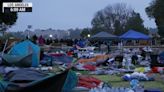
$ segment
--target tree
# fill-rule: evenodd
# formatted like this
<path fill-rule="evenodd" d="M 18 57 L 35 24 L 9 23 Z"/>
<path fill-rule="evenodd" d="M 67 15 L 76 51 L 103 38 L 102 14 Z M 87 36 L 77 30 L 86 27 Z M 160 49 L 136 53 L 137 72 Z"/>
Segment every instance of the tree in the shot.
<path fill-rule="evenodd" d="M 95 34 L 101 31 L 106 31 L 108 30 L 104 28 L 111 28 L 109 27 L 104 27 L 107 26 L 107 23 L 105 23 L 106 20 L 104 14 L 103 16 L 103 11 L 101 10 L 102 11 L 98 11 L 93 19 L 91 23 L 93 27 L 92 30 L 93 30 L 92 33 Z M 109 21 L 109 23 L 110 23 L 110 22 Z M 106 25 L 105 26 L 105 24 L 106 24 Z"/>
<path fill-rule="evenodd" d="M 134 12 L 134 10 L 133 10 L 129 7 L 126 6 L 128 5 L 121 3 L 120 3 L 113 5 L 114 6 L 109 5 L 105 8 L 97 12 L 92 20 L 91 25 L 92 23 L 92 31 L 93 29 L 92 33 L 97 33 L 101 31 L 106 31 L 110 33 L 115 33 L 113 34 L 119 35 L 129 30 L 130 28 L 135 29 L 136 29 L 136 31 L 144 32 L 145 28 L 144 29 L 143 21 L 140 16 L 139 13 Z M 130 23 L 133 22 L 131 23 L 136 25 L 132 25 L 130 24 L 129 26 L 129 22 Z M 137 20 L 138 21 L 133 21 L 133 20 Z"/>
<path fill-rule="evenodd" d="M 22 0 L 1 0 L 0 3 L 0 31 L 5 31 L 13 25 L 14 25 L 17 19 L 18 18 L 17 13 L 3 13 L 2 10 L 2 3 L 5 2 L 22 2 Z"/>
<path fill-rule="evenodd" d="M 143 33 L 148 34 L 148 30 L 144 27 L 143 22 L 143 20 L 141 18 L 139 13 L 137 13 L 133 12 L 132 17 L 129 18 L 126 24 L 125 29 L 126 30 L 127 30 L 131 29 L 136 30 Z"/>
<path fill-rule="evenodd" d="M 67 30 L 70 32 L 70 38 L 73 39 L 81 39 L 80 33 L 81 35 L 81 29 L 77 28 L 75 29 L 71 29 Z"/>
<path fill-rule="evenodd" d="M 114 24 L 115 31 L 114 32 L 115 35 L 119 35 L 123 33 L 120 21 L 116 20 Z"/>
<path fill-rule="evenodd" d="M 88 34 L 90 34 L 91 29 L 87 28 L 84 28 L 81 33 L 81 35 L 80 33 L 81 37 L 86 38 L 88 37 Z"/>
<path fill-rule="evenodd" d="M 119 24 L 119 27 L 120 28 L 116 29 L 116 30 L 120 29 L 125 23 L 128 17 L 128 15 L 129 17 L 131 13 L 131 9 L 129 8 L 127 8 L 126 4 L 120 3 L 114 5 L 113 6 L 109 5 L 103 9 L 97 12 L 93 19 L 91 23 L 93 28 L 93 31 L 97 31 L 94 33 L 102 31 L 106 31 L 110 33 L 112 33 L 115 31 L 115 26 L 117 26 L 117 28 Z M 114 32 L 116 33 L 118 33 L 118 32 Z M 123 31 L 122 29 L 121 31 Z"/>
<path fill-rule="evenodd" d="M 158 30 L 158 34 L 159 33 L 161 37 L 164 37 L 164 0 L 153 0 L 150 4 L 150 6 L 149 6 L 145 9 L 148 16 L 148 17 L 153 18 L 155 18 L 155 22 L 157 26 Z"/>

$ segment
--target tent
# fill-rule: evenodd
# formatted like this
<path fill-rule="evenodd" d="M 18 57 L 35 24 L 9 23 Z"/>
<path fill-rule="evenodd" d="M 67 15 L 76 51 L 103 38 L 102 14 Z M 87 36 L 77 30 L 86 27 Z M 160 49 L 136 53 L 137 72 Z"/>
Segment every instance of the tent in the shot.
<path fill-rule="evenodd" d="M 117 39 L 117 36 L 111 34 L 106 32 L 100 32 L 95 35 L 90 38 L 93 39 L 101 39 L 99 40 L 103 39 L 102 40 L 106 39 L 104 40 L 113 39 Z"/>
<path fill-rule="evenodd" d="M 125 33 L 118 38 L 122 39 L 126 39 L 129 40 L 127 39 L 136 40 L 147 40 L 151 38 L 149 36 L 139 32 L 137 32 L 133 30 L 129 30 L 129 31 Z"/>
<path fill-rule="evenodd" d="M 57 74 L 51 74 L 47 76 L 42 78 L 37 78 L 39 79 L 31 81 L 24 79 L 26 80 L 21 80 L 17 79 L 17 81 L 0 81 L 0 92 L 71 92 L 72 89 L 76 86 L 77 82 L 77 76 L 72 72 L 69 70 L 65 70 L 64 72 Z M 67 91 L 64 90 L 69 90 Z M 30 76 L 32 76 L 31 74 Z M 34 74 L 33 76 L 35 76 Z"/>
<path fill-rule="evenodd" d="M 26 40 L 17 44 L 12 47 L 8 54 L 11 55 L 21 55 L 19 56 L 24 55 L 26 55 L 30 53 L 32 53 L 32 62 L 31 66 L 33 67 L 37 67 L 39 65 L 40 57 L 40 47 L 36 45 L 30 41 L 28 40 Z"/>
<path fill-rule="evenodd" d="M 2 58 L 3 62 L 2 63 L 3 65 L 12 66 L 25 67 L 31 67 L 32 61 L 32 53 L 28 53 L 30 54 L 22 55 L 15 55 L 7 54 L 3 54 Z"/>

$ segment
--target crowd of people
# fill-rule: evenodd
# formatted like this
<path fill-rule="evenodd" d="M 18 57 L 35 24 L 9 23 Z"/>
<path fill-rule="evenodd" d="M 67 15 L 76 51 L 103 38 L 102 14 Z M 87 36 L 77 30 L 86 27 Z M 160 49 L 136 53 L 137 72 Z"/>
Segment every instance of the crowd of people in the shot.
<path fill-rule="evenodd" d="M 26 39 L 30 39 L 31 41 L 40 45 L 46 44 L 44 45 L 49 45 L 53 43 L 62 43 L 67 45 L 68 46 L 74 46 L 72 45 L 79 43 L 77 42 L 84 40 L 82 39 L 54 39 L 50 38 L 46 39 L 42 36 L 37 37 L 35 34 L 34 36 L 30 38 L 26 37 Z"/>

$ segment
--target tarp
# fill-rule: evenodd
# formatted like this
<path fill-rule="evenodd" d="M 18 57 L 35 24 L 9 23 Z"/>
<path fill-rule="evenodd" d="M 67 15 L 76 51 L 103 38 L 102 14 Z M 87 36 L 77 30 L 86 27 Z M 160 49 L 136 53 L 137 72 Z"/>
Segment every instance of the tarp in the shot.
<path fill-rule="evenodd" d="M 53 53 L 55 54 L 50 54 L 48 55 L 52 56 L 52 60 L 55 62 L 69 63 L 72 63 L 73 59 L 73 58 L 64 54 L 57 54 Z"/>
<path fill-rule="evenodd" d="M 149 36 L 139 32 L 137 32 L 133 30 L 129 30 L 129 31 L 125 33 L 118 38 L 122 39 L 126 39 L 139 40 L 147 40 L 151 38 Z"/>
<path fill-rule="evenodd" d="M 87 59 L 83 59 L 83 58 L 78 60 L 79 63 L 87 63 L 92 62 L 101 63 L 108 59 L 110 56 L 108 55 L 96 55 L 95 57 Z"/>
<path fill-rule="evenodd" d="M 63 92 L 72 92 L 73 88 L 75 88 L 77 86 L 78 82 L 78 77 L 74 71 L 70 70 L 67 75 L 67 77 L 64 84 L 62 91 Z"/>
<path fill-rule="evenodd" d="M 9 53 L 11 55 L 27 55 L 27 54 L 32 52 L 32 65 L 30 66 L 35 67 L 37 67 L 39 65 L 40 57 L 40 47 L 36 45 L 30 41 L 28 40 L 26 40 L 17 44 L 12 47 Z"/>
<path fill-rule="evenodd" d="M 105 40 L 110 39 L 117 39 L 118 37 L 112 34 L 105 32 L 100 32 L 95 35 L 90 38 L 93 39 L 107 39 Z"/>
<path fill-rule="evenodd" d="M 78 41 L 76 45 L 82 48 L 84 48 L 86 44 L 85 40 L 81 40 L 79 41 Z"/>
<path fill-rule="evenodd" d="M 32 63 L 32 53 L 30 53 L 26 55 L 16 55 L 4 54 L 2 58 L 3 61 L 2 64 L 8 66 L 12 66 L 25 67 L 31 67 Z"/>
<path fill-rule="evenodd" d="M 56 75 L 54 74 L 48 76 L 37 80 L 36 81 L 28 82 L 24 84 L 23 82 L 8 82 L 6 81 L 0 82 L 1 83 L 3 84 L 0 84 L 0 88 L 2 89 L 2 92 L 4 92 L 3 89 L 3 87 L 7 87 L 5 88 L 5 92 L 62 92 L 63 88 L 63 87 L 67 87 L 63 85 L 65 85 L 65 82 L 67 78 L 67 76 L 69 72 L 69 70 L 67 70 L 61 73 Z M 6 84 L 9 84 L 5 86 L 4 84 L 8 83 Z M 69 85 L 68 82 L 67 85 Z"/>
<path fill-rule="evenodd" d="M 10 92 L 71 92 L 71 90 L 77 86 L 78 78 L 76 75 L 76 73 L 70 70 L 66 70 L 66 71 L 60 74 L 55 75 L 55 74 L 50 75 L 45 73 L 41 71 L 30 69 L 19 69 L 21 70 L 17 70 L 10 72 L 9 73 L 5 75 L 3 83 L 1 80 L 0 83 L 0 92 L 6 92 L 5 89 L 6 89 Z M 36 86 L 40 86 L 39 87 L 35 88 Z M 26 89 L 29 91 L 24 90 Z M 27 89 L 28 87 L 30 89 Z M 40 87 L 42 88 L 39 88 Z M 35 89 L 32 89 L 33 88 Z"/>
<path fill-rule="evenodd" d="M 98 86 L 101 82 L 102 81 L 98 79 L 93 77 L 87 76 L 79 76 L 78 85 L 78 87 L 85 87 L 90 89 L 93 88 L 98 87 Z"/>
<path fill-rule="evenodd" d="M 11 82 L 21 82 L 25 81 L 26 82 L 30 82 L 38 80 L 47 76 L 49 75 L 47 74 L 37 70 L 26 68 L 28 69 L 24 68 L 26 69 L 20 69 L 12 71 L 11 71 L 5 75 L 3 80 Z"/>

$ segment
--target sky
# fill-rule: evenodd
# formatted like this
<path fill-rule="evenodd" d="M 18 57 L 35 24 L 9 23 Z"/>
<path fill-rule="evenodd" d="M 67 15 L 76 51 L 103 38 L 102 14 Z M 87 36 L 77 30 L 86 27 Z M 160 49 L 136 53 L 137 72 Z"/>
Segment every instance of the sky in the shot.
<path fill-rule="evenodd" d="M 144 21 L 144 25 L 147 27 L 151 27 L 155 29 L 156 25 L 153 19 L 150 20 L 147 16 L 145 12 L 145 8 L 148 6 L 151 1 L 152 0 L 24 0 L 24 2 L 32 2 L 33 4 L 33 11 L 29 13 L 19 13 L 17 22 L 8 30 L 11 31 L 23 31 L 27 29 L 27 25 L 32 25 L 32 29 L 30 30 L 39 29 L 46 29 L 50 28 L 55 29 L 62 29 L 66 30 L 72 28 L 82 28 L 91 27 L 91 21 L 93 18 L 96 12 L 100 10 L 105 8 L 108 5 L 112 5 L 118 3 L 125 3 L 137 12 L 139 12 Z"/>

